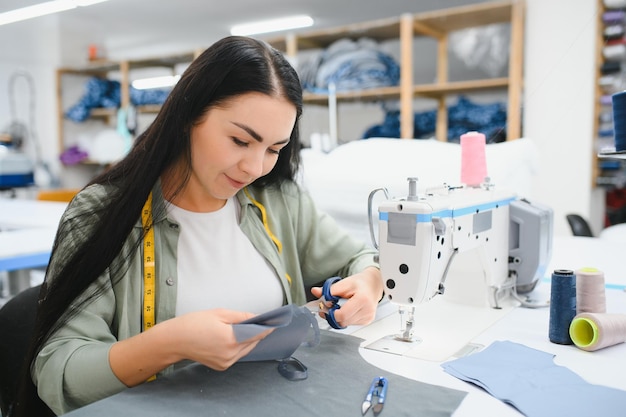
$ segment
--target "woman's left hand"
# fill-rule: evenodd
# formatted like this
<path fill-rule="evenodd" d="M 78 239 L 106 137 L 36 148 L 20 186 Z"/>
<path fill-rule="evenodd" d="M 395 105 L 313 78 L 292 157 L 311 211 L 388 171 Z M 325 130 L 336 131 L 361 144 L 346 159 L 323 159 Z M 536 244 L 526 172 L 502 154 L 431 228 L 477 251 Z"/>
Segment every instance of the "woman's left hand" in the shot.
<path fill-rule="evenodd" d="M 364 270 L 356 274 L 347 277 L 334 283 L 331 287 L 331 295 L 348 300 L 342 304 L 340 309 L 335 310 L 334 315 L 336 320 L 341 326 L 356 325 L 365 325 L 370 323 L 374 320 L 378 304 L 383 294 L 383 285 L 379 268 L 369 267 Z M 313 287 L 310 292 L 317 298 L 322 296 L 322 287 Z"/>

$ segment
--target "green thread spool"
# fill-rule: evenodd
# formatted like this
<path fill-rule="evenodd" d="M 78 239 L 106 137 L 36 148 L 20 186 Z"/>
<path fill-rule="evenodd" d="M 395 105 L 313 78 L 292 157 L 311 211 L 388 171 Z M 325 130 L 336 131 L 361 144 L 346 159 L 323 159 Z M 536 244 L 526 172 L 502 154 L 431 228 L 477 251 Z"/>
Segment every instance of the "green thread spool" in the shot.
<path fill-rule="evenodd" d="M 598 342 L 599 330 L 595 322 L 585 317 L 575 317 L 570 326 L 570 336 L 576 346 L 584 350 L 592 351 Z"/>

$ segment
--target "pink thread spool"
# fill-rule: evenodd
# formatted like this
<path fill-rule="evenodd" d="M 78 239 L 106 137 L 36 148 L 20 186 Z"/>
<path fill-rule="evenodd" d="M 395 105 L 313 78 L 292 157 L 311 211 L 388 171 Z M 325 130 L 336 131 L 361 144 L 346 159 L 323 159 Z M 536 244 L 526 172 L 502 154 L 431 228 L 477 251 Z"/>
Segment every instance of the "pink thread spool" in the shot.
<path fill-rule="evenodd" d="M 626 342 L 626 314 L 580 313 L 571 322 L 569 330 L 570 336 L 575 345 L 579 348 L 586 351 L 594 351 L 621 343 Z"/>
<path fill-rule="evenodd" d="M 484 134 L 477 132 L 468 132 L 460 137 L 461 153 L 461 182 L 466 185 L 472 187 L 479 187 L 483 182 L 487 176 L 487 171 L 485 151 L 486 145 L 486 139 Z"/>

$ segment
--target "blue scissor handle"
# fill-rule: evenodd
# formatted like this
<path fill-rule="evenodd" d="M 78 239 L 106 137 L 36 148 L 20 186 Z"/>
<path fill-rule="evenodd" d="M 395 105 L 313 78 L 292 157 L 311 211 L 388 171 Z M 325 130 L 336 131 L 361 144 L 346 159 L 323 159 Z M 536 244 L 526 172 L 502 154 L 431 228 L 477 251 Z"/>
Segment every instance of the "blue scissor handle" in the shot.
<path fill-rule="evenodd" d="M 368 391 L 365 401 L 371 403 L 374 396 L 378 396 L 378 404 L 384 404 L 387 391 L 388 382 L 386 377 L 375 377 L 372 382 Z"/>
<path fill-rule="evenodd" d="M 328 301 L 335 303 L 339 301 L 341 299 L 340 298 L 332 295 L 330 289 L 333 284 L 342 279 L 339 277 L 331 277 L 326 280 L 323 285 L 322 294 L 325 300 Z"/>
<path fill-rule="evenodd" d="M 340 297 L 333 296 L 331 293 L 330 288 L 333 284 L 341 279 L 340 277 L 332 277 L 327 279 L 324 283 L 322 291 L 322 296 L 324 300 L 333 303 L 329 308 L 328 306 L 328 311 L 325 315 L 325 317 L 330 326 L 336 329 L 342 329 L 346 327 L 340 325 L 336 320 L 334 316 L 334 311 L 340 308 L 340 306 L 338 303 Z"/>
<path fill-rule="evenodd" d="M 378 380 L 378 387 L 382 387 L 381 388 L 378 392 L 378 401 L 379 405 L 384 403 L 387 391 L 388 382 L 386 378 L 384 377 L 379 377 Z"/>

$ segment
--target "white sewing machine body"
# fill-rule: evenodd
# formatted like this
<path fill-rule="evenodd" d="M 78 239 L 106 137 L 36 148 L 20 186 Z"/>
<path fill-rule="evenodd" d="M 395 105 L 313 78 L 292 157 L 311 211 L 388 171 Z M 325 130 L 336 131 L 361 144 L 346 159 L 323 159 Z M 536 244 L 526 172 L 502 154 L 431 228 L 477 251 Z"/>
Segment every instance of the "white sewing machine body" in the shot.
<path fill-rule="evenodd" d="M 427 191 L 422 195 L 416 195 L 413 183 L 408 196 L 404 199 L 384 201 L 379 206 L 379 260 L 386 296 L 392 302 L 401 306 L 412 307 L 429 300 L 436 295 L 444 293 L 446 280 L 452 266 L 460 261 L 458 255 L 465 254 L 464 260 L 456 266 L 455 281 L 450 288 L 467 284 L 460 294 L 461 298 L 479 298 L 470 302 L 477 304 L 498 308 L 501 301 L 511 295 L 521 285 L 526 291 L 531 290 L 545 270 L 551 253 L 552 213 L 550 209 L 537 209 L 526 202 L 520 201 L 514 193 L 497 189 L 488 183 L 476 188 L 444 186 Z M 479 264 L 478 273 L 464 265 L 467 260 Z M 525 261 L 523 276 L 519 276 L 520 266 Z M 484 289 L 476 291 L 476 283 Z M 526 221 L 539 217 L 537 221 Z M 482 275 L 477 281 L 476 275 Z"/>

